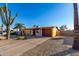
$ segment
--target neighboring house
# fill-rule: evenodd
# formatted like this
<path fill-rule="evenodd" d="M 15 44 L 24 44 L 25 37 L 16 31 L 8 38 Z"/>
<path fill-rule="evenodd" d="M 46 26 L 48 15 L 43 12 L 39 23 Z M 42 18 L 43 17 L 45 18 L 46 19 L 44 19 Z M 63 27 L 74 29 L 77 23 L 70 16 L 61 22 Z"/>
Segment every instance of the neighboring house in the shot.
<path fill-rule="evenodd" d="M 2 31 L 2 26 L 0 26 L 0 35 L 6 35 L 6 31 L 3 29 L 3 34 Z"/>
<path fill-rule="evenodd" d="M 15 31 L 17 35 L 21 35 L 21 31 L 18 29 L 13 29 L 14 33 Z"/>
<path fill-rule="evenodd" d="M 27 34 L 35 36 L 39 36 L 48 37 L 55 37 L 57 34 L 58 28 L 56 27 L 38 27 L 40 28 L 36 28 L 24 29 L 24 33 Z"/>
<path fill-rule="evenodd" d="M 19 29 L 13 29 L 13 31 L 19 31 Z"/>

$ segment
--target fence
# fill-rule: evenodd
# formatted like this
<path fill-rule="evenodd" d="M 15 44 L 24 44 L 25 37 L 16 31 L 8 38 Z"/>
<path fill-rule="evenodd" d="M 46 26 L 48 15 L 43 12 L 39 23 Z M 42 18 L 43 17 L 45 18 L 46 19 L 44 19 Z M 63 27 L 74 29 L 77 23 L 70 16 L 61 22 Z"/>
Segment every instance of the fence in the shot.
<path fill-rule="evenodd" d="M 74 32 L 72 31 L 57 31 L 57 36 L 74 36 Z"/>

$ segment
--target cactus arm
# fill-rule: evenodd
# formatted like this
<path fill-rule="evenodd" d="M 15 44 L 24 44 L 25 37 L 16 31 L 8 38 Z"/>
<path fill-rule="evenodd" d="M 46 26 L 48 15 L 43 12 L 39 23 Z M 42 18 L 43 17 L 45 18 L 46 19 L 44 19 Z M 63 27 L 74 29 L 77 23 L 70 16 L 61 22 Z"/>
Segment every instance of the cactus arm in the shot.
<path fill-rule="evenodd" d="M 10 26 L 12 24 L 18 15 L 16 14 L 17 15 L 13 18 L 11 18 Z"/>
<path fill-rule="evenodd" d="M 4 17 L 3 9 L 1 7 L 1 15 L 2 21 L 4 25 L 7 25 L 7 23 Z"/>
<path fill-rule="evenodd" d="M 6 3 L 5 5 L 5 10 L 6 18 L 7 22 L 9 22 L 8 15 L 8 8 Z"/>
<path fill-rule="evenodd" d="M 8 23 L 9 21 L 8 25 L 10 25 L 12 17 L 12 13 L 9 9 L 9 18 Z"/>

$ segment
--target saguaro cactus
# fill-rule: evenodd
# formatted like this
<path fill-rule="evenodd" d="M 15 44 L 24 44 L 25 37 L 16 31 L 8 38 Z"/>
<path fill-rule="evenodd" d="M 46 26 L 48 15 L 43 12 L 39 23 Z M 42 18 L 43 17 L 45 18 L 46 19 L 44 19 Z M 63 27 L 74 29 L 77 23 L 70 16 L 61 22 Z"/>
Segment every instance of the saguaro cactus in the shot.
<path fill-rule="evenodd" d="M 7 39 L 10 39 L 10 25 L 12 25 L 14 21 L 17 16 L 17 13 L 14 18 L 13 16 L 12 18 L 12 13 L 10 9 L 9 11 L 6 3 L 4 7 L 6 8 L 1 8 L 2 21 L 3 23 L 6 27 L 7 31 Z M 4 11 L 6 12 L 3 12 Z"/>

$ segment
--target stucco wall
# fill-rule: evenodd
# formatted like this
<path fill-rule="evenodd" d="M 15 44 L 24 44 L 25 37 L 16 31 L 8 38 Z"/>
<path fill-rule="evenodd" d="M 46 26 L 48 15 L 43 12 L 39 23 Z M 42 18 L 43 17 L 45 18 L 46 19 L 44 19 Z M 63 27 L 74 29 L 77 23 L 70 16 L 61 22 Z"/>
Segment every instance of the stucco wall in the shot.
<path fill-rule="evenodd" d="M 59 36 L 60 35 L 60 31 L 57 30 L 57 28 L 51 28 L 53 27 L 49 28 L 45 28 L 39 29 L 34 29 L 35 31 L 35 35 L 37 36 L 41 36 L 52 37 Z M 30 33 L 32 36 L 33 34 L 33 30 L 25 29 L 24 32 L 25 34 Z M 37 33 L 38 30 L 39 33 Z"/>
<path fill-rule="evenodd" d="M 31 31 L 29 29 L 25 29 L 24 31 L 23 29 L 24 34 L 30 34 Z"/>
<path fill-rule="evenodd" d="M 58 29 L 56 32 L 56 36 L 60 36 L 61 34 L 61 33 Z"/>
<path fill-rule="evenodd" d="M 42 36 L 42 31 L 43 30 L 39 29 L 35 31 L 37 37 L 38 36 Z"/>
<path fill-rule="evenodd" d="M 52 37 L 55 37 L 57 35 L 57 31 L 59 31 L 55 28 L 52 28 Z"/>

